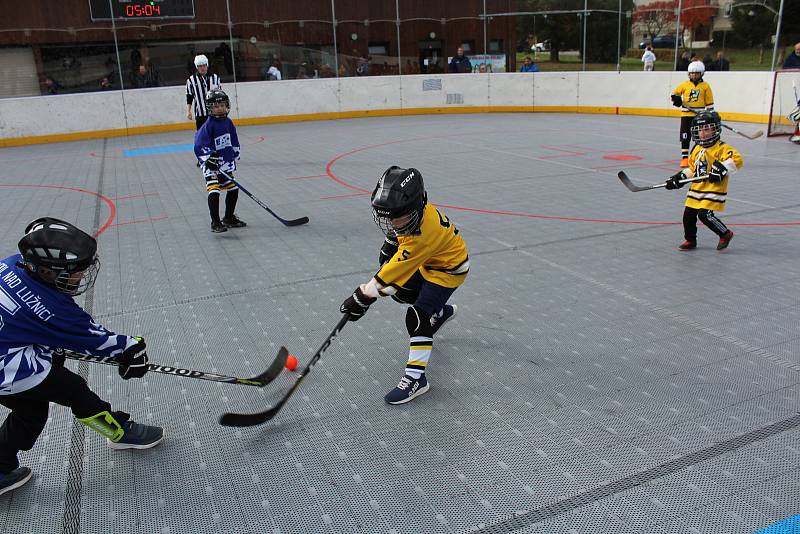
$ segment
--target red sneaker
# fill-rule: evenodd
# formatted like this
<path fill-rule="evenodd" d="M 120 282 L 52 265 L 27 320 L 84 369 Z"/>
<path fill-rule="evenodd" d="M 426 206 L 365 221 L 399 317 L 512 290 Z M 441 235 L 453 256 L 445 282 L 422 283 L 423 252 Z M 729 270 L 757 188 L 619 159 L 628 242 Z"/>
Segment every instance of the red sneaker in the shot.
<path fill-rule="evenodd" d="M 697 245 L 696 241 L 691 241 L 687 240 L 678 246 L 679 251 L 687 251 L 695 249 Z"/>
<path fill-rule="evenodd" d="M 732 231 L 729 230 L 721 237 L 717 246 L 717 250 L 723 250 L 727 248 L 734 235 Z"/>

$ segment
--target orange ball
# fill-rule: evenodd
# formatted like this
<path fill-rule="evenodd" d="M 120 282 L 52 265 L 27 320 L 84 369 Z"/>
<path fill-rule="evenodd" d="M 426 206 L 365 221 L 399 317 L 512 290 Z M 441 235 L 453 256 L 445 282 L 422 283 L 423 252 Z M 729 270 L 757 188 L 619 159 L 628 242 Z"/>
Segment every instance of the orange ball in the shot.
<path fill-rule="evenodd" d="M 298 364 L 296 357 L 290 354 L 287 358 L 285 366 L 288 370 L 293 371 L 295 370 Z"/>

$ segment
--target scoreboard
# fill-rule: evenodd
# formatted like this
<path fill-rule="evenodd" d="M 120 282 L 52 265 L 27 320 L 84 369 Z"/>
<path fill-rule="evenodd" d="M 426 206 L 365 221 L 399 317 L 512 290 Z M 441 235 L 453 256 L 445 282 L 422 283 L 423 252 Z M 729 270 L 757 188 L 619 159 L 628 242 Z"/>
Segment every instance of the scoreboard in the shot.
<path fill-rule="evenodd" d="M 108 20 L 112 19 L 111 10 L 113 10 L 113 19 L 118 20 L 165 19 L 174 18 L 195 18 L 194 0 L 89 0 L 90 12 L 92 21 Z"/>

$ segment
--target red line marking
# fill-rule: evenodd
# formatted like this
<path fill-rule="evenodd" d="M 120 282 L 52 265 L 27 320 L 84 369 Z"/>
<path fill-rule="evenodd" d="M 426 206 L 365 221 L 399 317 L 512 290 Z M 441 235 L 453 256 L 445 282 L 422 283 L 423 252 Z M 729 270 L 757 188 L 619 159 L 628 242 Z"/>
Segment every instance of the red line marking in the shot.
<path fill-rule="evenodd" d="M 603 159 L 613 160 L 620 161 L 629 161 L 640 160 L 643 158 L 640 156 L 624 154 L 607 154 L 603 156 Z"/>
<path fill-rule="evenodd" d="M 127 195 L 115 197 L 115 201 L 124 200 L 144 197 L 151 196 L 157 196 L 161 193 L 157 192 L 147 192 L 147 193 Z"/>
<path fill-rule="evenodd" d="M 123 225 L 136 224 L 146 222 L 158 221 L 163 220 L 168 218 L 167 214 L 162 216 L 145 218 L 143 219 L 138 219 L 127 221 L 123 221 L 115 223 L 109 226 L 119 226 Z"/>
<path fill-rule="evenodd" d="M 682 223 L 678 221 L 649 221 L 585 218 L 543 215 L 474 208 L 436 203 L 436 205 L 451 209 L 478 213 L 529 218 L 582 222 L 620 224 L 647 225 L 677 225 Z M 438 138 L 436 136 L 391 141 L 357 148 L 336 155 L 328 161 L 325 168 L 327 176 L 332 180 L 346 188 L 364 193 L 372 193 L 368 190 L 351 184 L 338 177 L 333 171 L 333 166 L 342 159 L 353 154 L 388 145 Z M 728 226 L 782 226 L 800 226 L 800 221 L 790 221 L 783 223 L 748 223 L 728 224 Z M 556 147 L 543 147 L 548 149 L 565 151 Z M 342 198 L 340 197 L 324 197 L 328 198 Z"/>
<path fill-rule="evenodd" d="M 105 222 L 95 234 L 94 237 L 97 237 L 111 226 L 117 212 L 115 204 L 110 198 L 97 192 L 91 191 L 81 188 L 65 186 L 45 185 L 17 184 L 0 184 L 0 187 L 8 187 L 35 188 L 58 189 L 74 191 L 95 196 L 103 200 L 109 208 L 110 212 L 108 217 Z"/>

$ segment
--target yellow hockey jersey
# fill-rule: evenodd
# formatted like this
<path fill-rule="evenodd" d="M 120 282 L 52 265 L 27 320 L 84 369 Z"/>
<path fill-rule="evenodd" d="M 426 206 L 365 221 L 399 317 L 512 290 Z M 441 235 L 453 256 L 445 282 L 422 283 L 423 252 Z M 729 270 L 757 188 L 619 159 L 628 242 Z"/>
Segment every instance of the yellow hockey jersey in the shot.
<path fill-rule="evenodd" d="M 413 235 L 398 235 L 398 250 L 390 260 L 384 264 L 370 282 L 362 286 L 362 290 L 369 296 L 388 296 L 393 294 L 418 271 L 425 280 L 449 288 L 455 288 L 463 283 L 469 270 L 469 261 L 467 247 L 458 229 L 449 219 L 429 203 L 424 208 L 419 231 Z"/>
<path fill-rule="evenodd" d="M 707 181 L 696 182 L 692 183 L 687 195 L 685 206 L 697 209 L 705 209 L 715 211 L 724 211 L 729 179 L 730 175 L 743 167 L 743 159 L 739 151 L 721 141 L 719 141 L 710 147 L 704 148 L 699 145 L 695 145 L 689 157 L 689 177 L 705 175 L 709 173 L 714 162 L 721 161 L 728 169 L 728 174 L 720 183 L 714 183 Z"/>
<path fill-rule="evenodd" d="M 678 85 L 672 93 L 674 95 L 681 95 L 684 107 L 703 109 L 713 107 L 714 103 L 713 94 L 710 86 L 706 81 L 701 81 L 696 84 L 689 80 L 687 80 Z M 687 111 L 682 111 L 680 116 L 694 116 L 694 113 Z"/>

